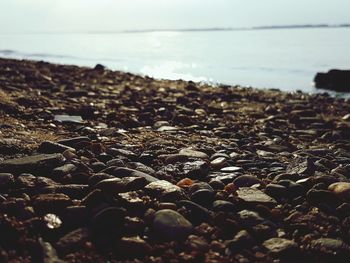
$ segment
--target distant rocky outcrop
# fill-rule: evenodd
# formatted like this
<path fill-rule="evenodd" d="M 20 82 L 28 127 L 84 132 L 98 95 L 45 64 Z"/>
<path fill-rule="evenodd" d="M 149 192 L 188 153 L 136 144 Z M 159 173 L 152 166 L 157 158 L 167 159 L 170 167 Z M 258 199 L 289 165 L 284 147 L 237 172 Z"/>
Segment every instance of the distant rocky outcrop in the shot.
<path fill-rule="evenodd" d="M 330 90 L 346 92 L 350 92 L 350 70 L 343 70 L 333 69 L 331 70 L 330 70 L 326 73 L 317 73 L 314 79 L 315 84 L 316 88 L 328 89 Z"/>

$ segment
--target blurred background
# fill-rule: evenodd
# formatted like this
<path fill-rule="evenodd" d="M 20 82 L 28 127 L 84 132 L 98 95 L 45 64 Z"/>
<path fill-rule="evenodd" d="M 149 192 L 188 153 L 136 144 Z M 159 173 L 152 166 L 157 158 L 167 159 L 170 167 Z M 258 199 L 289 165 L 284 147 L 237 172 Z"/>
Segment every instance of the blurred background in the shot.
<path fill-rule="evenodd" d="M 306 92 L 315 92 L 312 82 L 315 74 L 320 71 L 327 71 L 332 68 L 350 69 L 350 18 L 348 14 L 350 4 L 349 0 L 194 0 L 122 0 L 1 0 L 0 5 L 0 57 L 23 58 L 78 65 L 93 66 L 97 63 L 101 63 L 111 69 L 128 71 L 158 78 L 180 79 L 265 88 L 277 88 L 288 91 L 302 90 Z"/>

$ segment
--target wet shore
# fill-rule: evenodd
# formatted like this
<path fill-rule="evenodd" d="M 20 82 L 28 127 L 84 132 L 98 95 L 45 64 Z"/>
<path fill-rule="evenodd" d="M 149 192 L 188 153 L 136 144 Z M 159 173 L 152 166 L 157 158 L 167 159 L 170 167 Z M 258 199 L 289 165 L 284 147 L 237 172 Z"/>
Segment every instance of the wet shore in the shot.
<path fill-rule="evenodd" d="M 347 262 L 350 252 L 350 100 L 342 98 L 333 98 L 326 94 L 285 93 L 274 90 L 261 90 L 238 87 L 200 85 L 192 82 L 160 80 L 109 70 L 98 64 L 95 68 L 60 65 L 41 62 L 0 59 L 0 262 L 141 262 Z"/>

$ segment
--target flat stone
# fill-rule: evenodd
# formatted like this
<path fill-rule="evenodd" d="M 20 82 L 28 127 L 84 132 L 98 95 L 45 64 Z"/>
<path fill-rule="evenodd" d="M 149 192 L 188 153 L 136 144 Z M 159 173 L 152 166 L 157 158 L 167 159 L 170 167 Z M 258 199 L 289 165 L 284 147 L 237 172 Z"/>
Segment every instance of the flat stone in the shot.
<path fill-rule="evenodd" d="M 45 242 L 41 239 L 43 238 L 39 238 L 39 243 L 42 249 L 42 257 L 41 259 L 43 263 L 66 263 L 66 261 L 62 260 L 59 258 L 58 258 L 56 250 L 55 250 L 49 242 Z"/>
<path fill-rule="evenodd" d="M 84 228 L 80 228 L 71 232 L 60 238 L 56 244 L 56 246 L 60 253 L 65 254 L 79 250 L 82 246 L 88 239 L 89 238 L 89 234 L 88 229 Z"/>
<path fill-rule="evenodd" d="M 350 183 L 346 182 L 336 182 L 338 183 L 334 183 L 330 185 L 329 184 L 328 190 L 332 192 L 339 197 L 345 200 L 346 200 L 350 201 Z"/>
<path fill-rule="evenodd" d="M 192 229 L 192 224 L 185 218 L 177 212 L 169 209 L 164 209 L 156 212 L 154 216 L 153 223 L 153 229 L 156 235 L 167 240 L 178 240 L 185 239 L 191 233 Z"/>
<path fill-rule="evenodd" d="M 36 210 L 40 212 L 60 211 L 68 206 L 72 205 L 72 201 L 71 200 L 67 195 L 58 193 L 59 194 L 41 194 L 34 199 L 34 201 L 33 205 L 35 209 Z"/>
<path fill-rule="evenodd" d="M 78 124 L 83 123 L 83 120 L 81 116 L 71 115 L 55 115 L 54 118 L 55 121 L 62 123 L 74 123 Z"/>
<path fill-rule="evenodd" d="M 205 162 L 201 160 L 197 161 L 184 163 L 183 168 L 183 169 L 185 176 L 194 179 L 200 179 L 204 178 L 208 175 L 209 171 L 209 165 Z"/>
<path fill-rule="evenodd" d="M 8 190 L 9 186 L 11 186 L 14 182 L 15 181 L 14 176 L 10 173 L 0 173 L 0 190 L 5 189 L 3 190 Z"/>
<path fill-rule="evenodd" d="M 125 257 L 130 258 L 137 258 L 142 257 L 147 254 L 152 250 L 152 247 L 143 239 L 138 236 L 134 236 L 130 237 L 122 237 L 119 243 L 118 242 L 118 247 L 117 251 L 125 256 Z"/>
<path fill-rule="evenodd" d="M 123 177 L 141 177 L 145 179 L 149 183 L 155 182 L 159 180 L 159 179 L 143 172 L 138 171 L 133 169 L 123 167 L 119 167 L 115 169 L 114 169 L 112 173 L 114 176 L 122 178 Z"/>
<path fill-rule="evenodd" d="M 92 140 L 89 137 L 85 136 L 79 136 L 81 137 L 76 137 L 64 139 L 57 141 L 57 143 L 68 146 L 75 148 L 73 147 L 78 143 L 85 142 L 89 142 Z"/>
<path fill-rule="evenodd" d="M 40 153 L 44 153 L 48 154 L 53 153 L 62 153 L 67 150 L 72 151 L 70 152 L 75 152 L 75 149 L 71 147 L 65 145 L 50 141 L 45 141 L 41 143 L 38 149 L 39 154 Z"/>
<path fill-rule="evenodd" d="M 152 195 L 160 196 L 163 201 L 172 201 L 184 196 L 184 192 L 183 192 L 182 188 L 171 183 L 165 180 L 158 180 L 158 181 L 150 183 L 144 187 L 145 191 Z"/>
<path fill-rule="evenodd" d="M 298 247 L 296 242 L 292 241 L 294 240 L 290 240 L 283 238 L 271 238 L 263 242 L 263 246 L 269 251 L 269 253 L 276 255 L 290 255 L 296 251 Z"/>
<path fill-rule="evenodd" d="M 255 176 L 249 175 L 240 175 L 242 176 L 238 176 L 233 182 L 237 187 L 249 187 L 256 184 L 262 184 L 262 181 Z"/>
<path fill-rule="evenodd" d="M 320 238 L 315 240 L 311 241 L 310 245 L 310 249 L 315 252 L 320 254 L 321 255 L 325 255 L 334 257 L 335 260 L 339 256 L 346 256 L 346 257 L 350 256 L 350 247 L 345 243 L 341 240 L 330 238 Z"/>
<path fill-rule="evenodd" d="M 65 159 L 62 154 L 58 153 L 53 154 L 42 154 L 24 157 L 14 159 L 10 159 L 2 162 L 0 162 L 0 172 L 9 172 L 18 174 L 26 172 L 28 173 L 41 174 L 45 173 L 62 164 Z"/>
<path fill-rule="evenodd" d="M 185 149 L 181 149 L 179 152 L 180 155 L 184 155 L 192 158 L 197 158 L 207 160 L 209 159 L 209 156 L 205 153 L 200 151 L 194 150 L 190 148 L 183 148 Z"/>
<path fill-rule="evenodd" d="M 260 190 L 247 187 L 242 187 L 237 190 L 238 199 L 239 198 L 248 203 L 258 204 L 262 204 L 271 205 L 276 204 L 276 201 L 271 197 L 267 195 L 263 192 Z"/>

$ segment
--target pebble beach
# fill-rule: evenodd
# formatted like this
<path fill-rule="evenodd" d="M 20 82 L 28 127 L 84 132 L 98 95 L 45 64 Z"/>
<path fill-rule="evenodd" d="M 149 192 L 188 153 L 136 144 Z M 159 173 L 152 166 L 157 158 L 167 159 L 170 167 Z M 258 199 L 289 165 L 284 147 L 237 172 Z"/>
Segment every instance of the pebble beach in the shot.
<path fill-rule="evenodd" d="M 326 93 L 310 94 L 299 92 L 287 93 L 274 89 L 262 90 L 237 86 L 199 84 L 191 81 L 161 80 L 108 69 L 99 64 L 93 68 L 53 64 L 41 61 L 0 59 L 0 262 L 37 262 L 52 263 L 75 262 L 324 262 L 348 262 L 350 257 L 350 100 L 346 98 L 335 98 Z"/>

